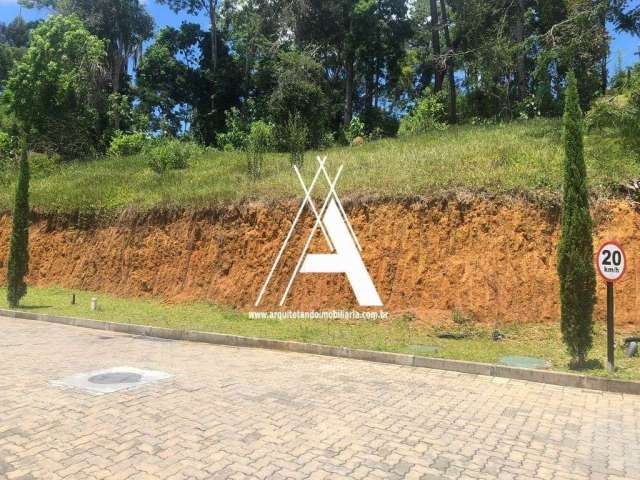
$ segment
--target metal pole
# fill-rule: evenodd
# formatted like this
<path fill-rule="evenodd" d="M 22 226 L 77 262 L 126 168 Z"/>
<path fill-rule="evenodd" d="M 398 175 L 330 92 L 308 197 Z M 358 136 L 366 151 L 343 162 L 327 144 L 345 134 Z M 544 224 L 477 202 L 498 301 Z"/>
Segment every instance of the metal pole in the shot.
<path fill-rule="evenodd" d="M 607 282 L 607 370 L 610 374 L 614 373 L 614 295 L 613 282 Z"/>

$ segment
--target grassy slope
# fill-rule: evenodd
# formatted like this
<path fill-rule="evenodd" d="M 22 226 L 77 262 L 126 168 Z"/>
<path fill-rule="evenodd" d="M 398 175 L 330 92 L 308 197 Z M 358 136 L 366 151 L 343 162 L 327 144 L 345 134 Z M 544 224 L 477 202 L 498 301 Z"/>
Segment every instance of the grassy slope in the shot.
<path fill-rule="evenodd" d="M 358 321 L 351 323 L 336 321 L 293 319 L 284 320 L 250 319 L 244 314 L 205 303 L 181 303 L 173 305 L 148 300 L 119 298 L 103 294 L 76 291 L 77 305 L 69 305 L 70 290 L 58 288 L 31 288 L 23 301 L 23 309 L 28 311 L 172 328 L 216 332 L 276 339 L 282 339 L 374 350 L 420 354 L 413 348 L 417 345 L 439 346 L 440 351 L 423 354 L 427 356 L 495 363 L 504 355 L 525 355 L 544 358 L 556 370 L 566 371 L 568 360 L 557 325 L 539 325 L 533 324 L 502 326 L 500 330 L 508 336 L 501 342 L 491 341 L 491 331 L 468 325 L 459 328 L 472 333 L 473 337 L 462 340 L 449 340 L 437 338 L 438 328 L 420 326 L 403 317 L 389 322 Z M 605 376 L 607 371 L 601 366 L 606 356 L 606 332 L 603 325 L 598 322 L 593 349 L 590 354 L 592 367 L 585 372 L 590 375 Z M 637 358 L 625 358 L 621 348 L 616 348 L 616 378 L 640 380 L 640 363 Z M 92 312 L 89 307 L 92 296 L 99 297 L 100 311 Z M 0 308 L 6 308 L 6 290 L 0 288 Z M 623 334 L 618 331 L 619 339 Z"/>
<path fill-rule="evenodd" d="M 323 153 L 329 156 L 331 173 L 342 163 L 345 168 L 337 189 L 343 194 L 410 195 L 429 195 L 451 190 L 486 191 L 497 193 L 529 191 L 559 191 L 561 184 L 562 145 L 560 123 L 556 120 L 535 120 L 495 126 L 464 126 L 413 138 L 380 140 L 357 148 L 336 148 Z M 272 199 L 299 196 L 301 189 L 285 155 L 269 155 L 266 160 L 266 174 L 259 181 L 251 181 L 245 173 L 245 159 L 241 153 L 212 152 L 194 160 L 188 169 L 159 176 L 148 169 L 142 156 L 99 160 L 66 165 L 49 175 L 35 173 L 32 183 L 32 206 L 39 211 L 60 211 L 101 209 L 116 210 L 131 207 L 142 210 L 157 206 L 205 207 L 219 203 L 243 199 Z M 613 140 L 599 135 L 592 135 L 586 139 L 586 154 L 592 188 L 601 189 L 628 179 L 640 176 L 640 163 Z M 7 210 L 11 204 L 13 185 L 4 185 L 0 192 L 0 210 Z M 315 170 L 315 152 L 308 152 L 304 170 L 308 184 Z"/>

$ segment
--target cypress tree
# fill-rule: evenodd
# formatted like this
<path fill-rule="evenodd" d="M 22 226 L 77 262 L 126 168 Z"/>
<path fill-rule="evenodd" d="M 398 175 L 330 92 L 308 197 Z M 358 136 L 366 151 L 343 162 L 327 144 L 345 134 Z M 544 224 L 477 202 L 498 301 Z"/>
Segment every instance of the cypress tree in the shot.
<path fill-rule="evenodd" d="M 29 177 L 30 177 L 26 142 L 22 141 L 19 166 L 19 174 L 14 203 L 12 231 L 10 242 L 10 248 L 7 277 L 7 298 L 9 306 L 13 308 L 17 307 L 21 298 L 26 294 L 27 288 L 24 278 L 28 270 L 28 264 L 29 258 L 28 254 L 29 200 Z"/>
<path fill-rule="evenodd" d="M 572 358 L 572 364 L 579 367 L 584 366 L 588 352 L 592 348 L 593 338 L 593 310 L 595 302 L 596 277 L 593 261 L 592 223 L 590 214 L 583 146 L 582 117 L 575 75 L 569 72 L 565 98 L 565 110 L 563 120 L 563 139 L 565 148 L 562 227 L 561 237 L 558 249 L 557 265 L 560 282 L 561 316 L 561 327 L 563 339 Z"/>

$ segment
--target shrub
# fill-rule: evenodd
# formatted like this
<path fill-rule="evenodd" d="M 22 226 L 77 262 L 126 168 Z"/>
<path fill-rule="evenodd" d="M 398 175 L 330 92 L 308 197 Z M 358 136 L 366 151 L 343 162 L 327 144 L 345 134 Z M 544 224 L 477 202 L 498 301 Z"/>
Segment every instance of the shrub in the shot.
<path fill-rule="evenodd" d="M 586 125 L 589 130 L 596 129 L 602 129 L 611 130 L 618 134 L 627 147 L 640 153 L 640 70 L 633 70 L 620 88 L 621 93 L 617 95 L 601 97 L 595 101 L 586 117 Z"/>
<path fill-rule="evenodd" d="M 321 137 L 319 141 L 318 148 L 321 150 L 325 150 L 333 147 L 336 145 L 336 141 L 333 133 L 331 132 L 325 132 Z"/>
<path fill-rule="evenodd" d="M 622 95 L 602 97 L 595 102 L 586 117 L 586 125 L 589 130 L 599 129 L 602 130 L 612 130 L 619 135 L 627 147 L 640 153 L 640 107 L 635 106 L 629 94 L 620 94 Z"/>
<path fill-rule="evenodd" d="M 233 107 L 225 112 L 225 120 L 226 132 L 217 134 L 216 139 L 217 144 L 223 151 L 243 150 L 246 148 L 248 137 L 248 126 L 239 109 L 235 107 Z"/>
<path fill-rule="evenodd" d="M 290 117 L 286 123 L 284 135 L 286 142 L 287 151 L 289 152 L 291 165 L 295 165 L 299 168 L 303 166 L 305 149 L 309 136 L 309 130 L 308 128 L 299 114 L 295 114 Z"/>
<path fill-rule="evenodd" d="M 372 139 L 377 139 L 396 136 L 399 126 L 398 120 L 388 113 L 381 109 L 376 107 L 365 108 L 360 116 L 365 126 L 365 131 L 368 137 Z"/>
<path fill-rule="evenodd" d="M 360 116 L 354 116 L 351 120 L 348 127 L 345 131 L 345 137 L 347 141 L 351 144 L 355 138 L 360 137 L 364 137 L 366 133 L 365 130 L 365 125 Z"/>
<path fill-rule="evenodd" d="M 294 112 L 300 116 L 303 123 L 309 128 L 307 143 L 313 146 L 318 145 L 323 134 L 326 130 L 331 118 L 330 101 L 327 92 L 331 89 L 327 84 L 324 68 L 313 56 L 301 51 L 287 51 L 278 54 L 275 64 L 275 74 L 276 82 L 266 105 L 268 109 L 268 118 L 277 125 L 285 125 Z"/>
<path fill-rule="evenodd" d="M 111 156 L 117 157 L 134 155 L 140 153 L 145 147 L 148 141 L 148 140 L 144 133 L 140 132 L 126 133 L 121 131 L 117 131 L 112 140 L 107 153 Z"/>
<path fill-rule="evenodd" d="M 194 144 L 181 142 L 175 139 L 164 139 L 144 151 L 148 158 L 148 166 L 159 175 L 169 170 L 177 170 L 187 168 L 190 159 L 201 149 Z"/>
<path fill-rule="evenodd" d="M 401 119 L 398 134 L 401 135 L 410 135 L 421 134 L 436 130 L 443 130 L 447 127 L 444 121 L 446 117 L 445 99 L 442 94 L 432 94 L 427 90 L 423 96 L 417 100 L 416 104 L 406 117 Z"/>
<path fill-rule="evenodd" d="M 14 138 L 6 132 L 0 131 L 0 157 L 5 158 L 9 158 L 14 156 L 15 150 L 15 145 Z"/>
<path fill-rule="evenodd" d="M 250 129 L 247 141 L 247 150 L 248 172 L 252 177 L 257 178 L 261 176 L 263 167 L 263 158 L 265 153 L 268 152 L 273 144 L 273 136 L 274 128 L 273 124 L 260 120 L 252 123 Z"/>
<path fill-rule="evenodd" d="M 572 363 L 577 366 L 584 365 L 587 355 L 593 344 L 593 315 L 596 281 L 593 260 L 592 222 L 590 215 L 586 168 L 584 160 L 584 153 L 582 127 L 582 113 L 580 108 L 575 76 L 571 71 L 568 76 L 565 111 L 563 120 L 565 153 L 564 168 L 562 231 L 558 249 L 558 257 L 557 266 L 560 283 L 561 315 L 561 327 L 563 339 L 572 358 Z"/>

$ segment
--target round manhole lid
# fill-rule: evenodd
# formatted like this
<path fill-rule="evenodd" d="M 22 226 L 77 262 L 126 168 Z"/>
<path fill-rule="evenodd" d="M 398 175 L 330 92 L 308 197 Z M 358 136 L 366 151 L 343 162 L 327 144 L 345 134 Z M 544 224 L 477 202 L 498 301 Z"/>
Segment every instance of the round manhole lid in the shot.
<path fill-rule="evenodd" d="M 98 374 L 93 376 L 89 378 L 89 382 L 95 384 L 107 385 L 110 384 L 135 383 L 139 382 L 142 378 L 140 374 L 128 372 L 110 372 L 108 373 Z"/>

